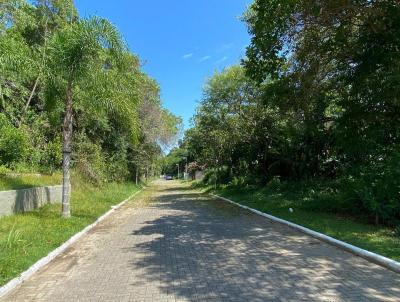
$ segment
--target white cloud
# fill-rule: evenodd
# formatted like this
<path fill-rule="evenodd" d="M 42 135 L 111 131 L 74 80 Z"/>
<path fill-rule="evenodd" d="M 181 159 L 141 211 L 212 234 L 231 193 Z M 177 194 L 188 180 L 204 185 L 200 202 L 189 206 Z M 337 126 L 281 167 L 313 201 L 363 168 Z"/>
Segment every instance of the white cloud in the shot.
<path fill-rule="evenodd" d="M 184 55 L 183 54 L 182 59 L 188 59 L 192 57 L 193 55 L 193 53 L 189 53 Z"/>
<path fill-rule="evenodd" d="M 208 55 L 207 56 L 203 56 L 205 57 L 200 58 L 199 62 L 203 62 L 210 59 L 212 57 Z"/>

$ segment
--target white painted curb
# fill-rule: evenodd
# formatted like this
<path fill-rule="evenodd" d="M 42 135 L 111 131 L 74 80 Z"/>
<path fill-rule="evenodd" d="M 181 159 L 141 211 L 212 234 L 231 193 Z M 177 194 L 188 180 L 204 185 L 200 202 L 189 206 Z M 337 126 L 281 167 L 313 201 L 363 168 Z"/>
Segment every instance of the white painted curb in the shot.
<path fill-rule="evenodd" d="M 245 206 L 226 198 L 214 194 L 210 194 L 213 196 L 242 208 L 250 211 L 276 222 L 283 224 L 320 240 L 340 248 L 374 263 L 389 269 L 397 273 L 400 273 L 400 262 L 396 261 L 375 253 L 365 250 L 323 234 L 312 230 L 307 228 L 285 220 L 276 217 L 262 212 L 252 208 Z"/>
<path fill-rule="evenodd" d="M 87 233 L 103 220 L 123 205 L 130 200 L 136 195 L 142 191 L 141 189 L 130 196 L 119 204 L 112 206 L 110 210 L 101 216 L 93 223 L 89 225 L 79 232 L 74 235 L 60 246 L 51 252 L 46 256 L 42 258 L 35 263 L 25 271 L 15 278 L 10 281 L 0 288 L 0 298 L 2 297 L 21 284 L 34 274 L 36 272 L 52 261 L 55 258 L 65 251 L 68 248 L 79 239 Z"/>

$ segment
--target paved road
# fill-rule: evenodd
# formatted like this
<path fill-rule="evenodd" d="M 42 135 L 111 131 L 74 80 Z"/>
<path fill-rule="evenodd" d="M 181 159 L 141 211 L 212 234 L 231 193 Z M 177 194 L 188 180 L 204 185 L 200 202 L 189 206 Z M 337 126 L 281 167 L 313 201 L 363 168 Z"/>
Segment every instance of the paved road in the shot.
<path fill-rule="evenodd" d="M 1 301 L 200 301 L 400 301 L 400 275 L 392 272 L 300 233 L 220 201 L 211 199 L 173 181 L 159 181 L 107 219 L 62 255 Z"/>

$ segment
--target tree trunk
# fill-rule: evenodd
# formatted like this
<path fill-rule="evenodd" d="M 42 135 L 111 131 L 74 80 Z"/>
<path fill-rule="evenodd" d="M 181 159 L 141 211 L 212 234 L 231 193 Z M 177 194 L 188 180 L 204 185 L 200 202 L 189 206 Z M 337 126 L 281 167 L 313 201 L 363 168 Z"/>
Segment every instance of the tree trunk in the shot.
<path fill-rule="evenodd" d="M 36 78 L 36 80 L 32 89 L 29 97 L 23 109 L 20 120 L 18 122 L 18 126 L 21 126 L 22 122 L 23 124 L 24 117 L 32 99 L 36 91 L 38 83 L 39 83 L 40 75 Z"/>
<path fill-rule="evenodd" d="M 138 185 L 138 169 L 136 166 L 136 170 L 135 181 L 136 185 Z"/>
<path fill-rule="evenodd" d="M 379 217 L 378 213 L 375 213 L 375 225 L 378 226 L 379 226 Z"/>
<path fill-rule="evenodd" d="M 21 115 L 21 117 L 18 123 L 19 127 L 23 122 L 24 117 L 27 110 L 33 97 L 35 94 L 40 78 L 42 71 L 42 69 L 44 69 L 46 58 L 47 41 L 48 31 L 48 19 L 46 19 L 44 31 L 43 35 L 45 39 L 44 40 L 44 45 L 42 57 L 42 65 L 40 69 L 39 68 L 39 73 L 37 77 L 28 99 Z"/>
<path fill-rule="evenodd" d="M 70 181 L 70 171 L 71 151 L 73 127 L 72 98 L 72 81 L 69 81 L 68 84 L 67 89 L 64 120 L 63 127 L 63 171 L 62 204 L 62 218 L 70 218 L 70 192 L 71 188 Z"/>

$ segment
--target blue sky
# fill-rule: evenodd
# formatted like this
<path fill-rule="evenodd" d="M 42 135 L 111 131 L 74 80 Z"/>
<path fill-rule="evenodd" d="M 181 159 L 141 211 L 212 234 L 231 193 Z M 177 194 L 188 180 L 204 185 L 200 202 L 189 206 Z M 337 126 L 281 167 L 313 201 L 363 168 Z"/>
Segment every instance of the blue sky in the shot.
<path fill-rule="evenodd" d="M 161 87 L 161 95 L 164 105 L 175 114 L 183 117 L 185 128 L 189 128 L 189 122 L 202 95 L 202 87 L 206 79 L 212 75 L 215 71 L 239 62 L 249 42 L 249 37 L 244 23 L 238 19 L 252 0 L 163 0 L 143 1 L 121 0 L 74 0 L 81 17 L 94 16 L 100 16 L 108 19 L 117 26 L 126 40 L 132 52 L 137 53 L 145 63 L 143 68 L 149 75 L 157 80 Z"/>

